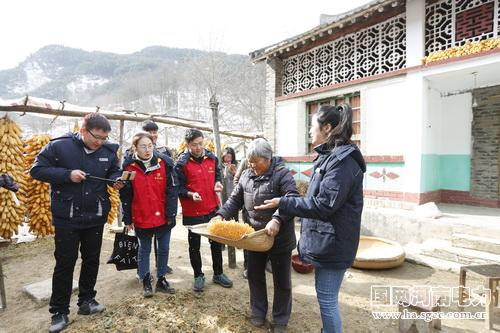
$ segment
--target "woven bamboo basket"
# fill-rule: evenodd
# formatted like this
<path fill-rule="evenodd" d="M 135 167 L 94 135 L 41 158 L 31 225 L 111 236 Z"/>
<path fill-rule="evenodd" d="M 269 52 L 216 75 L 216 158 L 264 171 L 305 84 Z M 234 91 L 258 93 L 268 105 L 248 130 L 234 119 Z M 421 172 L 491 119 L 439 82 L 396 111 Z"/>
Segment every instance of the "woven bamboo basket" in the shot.
<path fill-rule="evenodd" d="M 193 232 L 206 237 L 215 241 L 221 243 L 238 248 L 258 252 L 263 252 L 267 251 L 272 248 L 274 241 L 274 237 L 268 236 L 264 229 L 260 230 L 244 236 L 238 240 L 233 240 L 214 235 L 209 232 L 207 227 L 209 223 L 195 225 L 188 228 Z"/>
<path fill-rule="evenodd" d="M 398 267 L 405 261 L 405 252 L 402 246 L 396 242 L 382 238 L 366 236 L 361 236 L 355 260 L 352 266 L 361 269 L 385 269 Z"/>

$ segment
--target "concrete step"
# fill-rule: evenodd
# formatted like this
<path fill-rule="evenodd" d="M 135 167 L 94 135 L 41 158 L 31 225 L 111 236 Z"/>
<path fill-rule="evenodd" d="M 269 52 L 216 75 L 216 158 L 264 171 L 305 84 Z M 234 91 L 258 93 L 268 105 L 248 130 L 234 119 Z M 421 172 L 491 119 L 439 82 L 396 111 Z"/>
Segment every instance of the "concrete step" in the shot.
<path fill-rule="evenodd" d="M 38 302 L 49 302 L 52 292 L 52 278 L 51 278 L 24 286 L 23 287 L 23 291 L 29 296 L 33 299 Z M 72 284 L 72 292 L 78 291 L 78 282 L 75 280 L 73 280 Z"/>
<path fill-rule="evenodd" d="M 444 213 L 443 217 L 436 219 L 418 217 L 415 211 L 399 209 L 364 207 L 361 228 L 364 235 L 374 236 L 386 238 L 397 241 L 403 245 L 411 242 L 422 243 L 433 237 L 437 236 L 443 239 L 451 241 L 453 238 L 453 234 L 464 234 L 481 237 L 500 239 L 500 217 L 468 215 L 466 216 Z"/>
<path fill-rule="evenodd" d="M 430 267 L 435 269 L 453 272 L 458 274 L 462 265 L 456 262 L 437 258 L 419 253 L 415 253 L 407 252 L 406 255 L 406 261 L 413 263 Z"/>
<path fill-rule="evenodd" d="M 474 235 L 455 233 L 452 237 L 452 245 L 455 247 L 463 248 L 492 253 L 500 256 L 500 238 L 496 238 L 484 237 Z"/>
<path fill-rule="evenodd" d="M 464 265 L 487 264 L 496 263 L 500 262 L 500 256 L 492 253 L 463 248 L 456 247 L 452 246 L 444 246 L 440 247 L 437 247 L 433 249 L 427 249 L 422 251 L 421 254 L 434 257 L 440 259 L 451 261 Z"/>
<path fill-rule="evenodd" d="M 497 219 L 499 220 L 494 223 L 491 221 L 483 221 L 474 225 L 470 223 L 465 223 L 468 221 L 461 221 L 462 223 L 455 224 L 453 228 L 453 234 L 464 234 L 472 236 L 481 237 L 487 238 L 500 239 L 500 218 Z"/>

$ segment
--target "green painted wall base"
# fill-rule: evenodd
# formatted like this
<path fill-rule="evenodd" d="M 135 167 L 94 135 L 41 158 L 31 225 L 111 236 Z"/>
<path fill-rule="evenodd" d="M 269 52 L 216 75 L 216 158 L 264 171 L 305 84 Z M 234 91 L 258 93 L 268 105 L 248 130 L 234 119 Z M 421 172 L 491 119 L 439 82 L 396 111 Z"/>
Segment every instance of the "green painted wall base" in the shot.
<path fill-rule="evenodd" d="M 428 192 L 443 189 L 463 191 L 470 191 L 471 155 L 449 155 L 423 154 L 421 162 L 421 192 Z"/>

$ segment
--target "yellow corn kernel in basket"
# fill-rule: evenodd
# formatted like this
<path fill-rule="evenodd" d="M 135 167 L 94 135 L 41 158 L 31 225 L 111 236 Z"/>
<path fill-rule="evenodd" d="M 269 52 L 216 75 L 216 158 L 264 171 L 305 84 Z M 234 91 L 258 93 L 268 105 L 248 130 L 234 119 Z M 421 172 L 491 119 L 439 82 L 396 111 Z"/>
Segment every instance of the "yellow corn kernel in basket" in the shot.
<path fill-rule="evenodd" d="M 244 235 L 252 233 L 255 231 L 254 228 L 249 225 L 244 223 L 240 223 L 233 220 L 227 221 L 216 221 L 209 223 L 207 229 L 212 235 L 221 237 L 232 240 L 240 240 Z"/>

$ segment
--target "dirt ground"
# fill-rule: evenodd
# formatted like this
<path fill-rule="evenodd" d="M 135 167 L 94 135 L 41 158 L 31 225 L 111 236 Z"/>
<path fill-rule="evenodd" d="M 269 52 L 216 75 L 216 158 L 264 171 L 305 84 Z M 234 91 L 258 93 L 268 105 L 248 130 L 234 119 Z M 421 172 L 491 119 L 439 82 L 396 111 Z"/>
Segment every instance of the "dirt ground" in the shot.
<path fill-rule="evenodd" d="M 175 271 L 167 278 L 178 291 L 174 296 L 158 295 L 146 300 L 141 296 L 141 286 L 135 278 L 135 270 L 117 272 L 114 265 L 104 264 L 112 252 L 114 234 L 106 234 L 101 257 L 101 265 L 97 283 L 97 300 L 108 307 L 105 313 L 89 317 L 76 315 L 76 294 L 72 296 L 70 318 L 71 324 L 66 332 L 224 332 L 268 332 L 270 328 L 256 329 L 248 323 L 249 295 L 247 281 L 241 277 L 242 251 L 237 251 L 237 269 L 227 269 L 227 255 L 224 251 L 225 271 L 234 281 L 234 288 L 225 289 L 211 282 L 212 275 L 209 245 L 206 239 L 202 241 L 202 254 L 207 284 L 203 293 L 192 292 L 192 270 L 189 262 L 186 229 L 179 224 L 174 229 L 171 244 L 170 265 Z M 0 315 L 0 332 L 46 332 L 50 319 L 47 303 L 37 303 L 22 292 L 22 286 L 50 278 L 54 267 L 53 251 L 53 238 L 49 237 L 31 243 L 15 244 L 0 249 L 0 259 L 3 264 L 7 297 L 7 307 Z M 382 271 L 364 271 L 351 269 L 347 272 L 341 291 L 340 299 L 344 332 L 398 332 L 398 321 L 394 319 L 373 319 L 370 301 L 370 290 L 372 285 L 411 286 L 457 286 L 459 275 L 405 262 L 400 268 Z M 321 327 L 319 309 L 315 295 L 313 274 L 301 275 L 292 270 L 293 292 L 293 309 L 288 329 L 290 333 L 319 332 Z M 485 332 L 483 320 L 444 320 L 441 332 Z M 272 296 L 272 276 L 267 273 L 269 290 Z M 80 262 L 77 262 L 74 279 L 78 280 Z M 272 308 L 272 300 L 270 296 L 270 308 Z"/>

